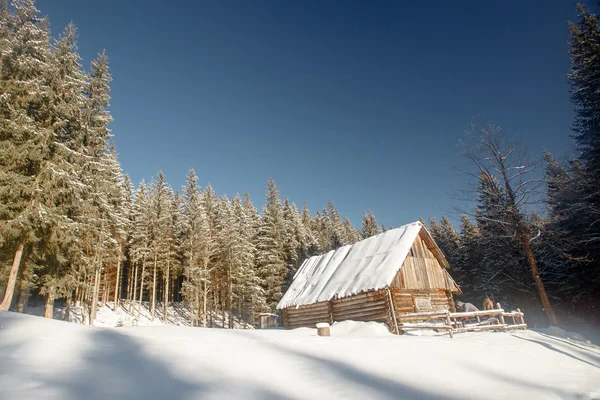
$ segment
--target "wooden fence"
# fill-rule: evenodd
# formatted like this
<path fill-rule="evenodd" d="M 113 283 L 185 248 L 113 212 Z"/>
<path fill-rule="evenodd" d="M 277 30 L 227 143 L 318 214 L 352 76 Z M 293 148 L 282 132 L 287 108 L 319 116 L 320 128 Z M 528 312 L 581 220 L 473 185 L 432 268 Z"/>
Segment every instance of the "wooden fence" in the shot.
<path fill-rule="evenodd" d="M 462 332 L 488 330 L 504 331 L 516 329 L 526 329 L 527 326 L 524 321 L 524 315 L 520 310 L 507 312 L 502 309 L 489 310 L 470 312 L 451 312 L 447 310 L 401 314 L 398 314 L 396 318 L 397 322 L 396 332 L 402 334 L 408 329 L 431 329 L 441 331 L 447 331 L 451 338 L 458 332 Z"/>

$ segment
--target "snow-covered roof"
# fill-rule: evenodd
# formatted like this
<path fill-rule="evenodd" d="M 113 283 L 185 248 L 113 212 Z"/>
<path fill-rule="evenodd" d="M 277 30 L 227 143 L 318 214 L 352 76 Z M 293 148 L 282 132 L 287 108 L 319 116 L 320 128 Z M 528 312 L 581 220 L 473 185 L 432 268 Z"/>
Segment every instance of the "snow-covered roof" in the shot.
<path fill-rule="evenodd" d="M 319 256 L 314 256 L 306 260 L 298 270 L 290 287 L 277 305 L 278 309 L 310 304 L 329 300 L 335 297 L 341 298 L 366 291 L 382 289 L 391 284 L 407 256 L 413 243 L 424 226 L 419 222 L 414 222 L 363 240 L 352 245 L 343 246 L 338 249 Z"/>

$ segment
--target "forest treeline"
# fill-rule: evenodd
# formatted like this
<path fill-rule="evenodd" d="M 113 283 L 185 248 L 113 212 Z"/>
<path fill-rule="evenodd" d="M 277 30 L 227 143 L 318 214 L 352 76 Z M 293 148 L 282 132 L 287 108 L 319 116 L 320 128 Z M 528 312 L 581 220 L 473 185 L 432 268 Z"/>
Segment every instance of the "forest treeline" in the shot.
<path fill-rule="evenodd" d="M 12 3 L 0 2 L 1 103 L 0 108 L 0 208 L 1 234 L 0 243 L 2 310 L 12 306 L 23 311 L 31 294 L 45 299 L 45 315 L 51 318 L 54 300 L 64 299 L 67 305 L 83 305 L 93 321 L 98 305 L 112 299 L 118 307 L 119 299 L 128 299 L 131 311 L 140 313 L 140 301 L 149 301 L 153 318 L 157 307 L 166 307 L 167 302 L 184 300 L 192 307 L 194 323 L 207 324 L 207 315 L 219 310 L 254 323 L 257 313 L 272 310 L 301 261 L 309 256 L 361 240 L 363 234 L 342 217 L 331 201 L 323 210 L 311 215 L 305 205 L 302 211 L 286 199 L 281 200 L 274 181 L 269 179 L 265 205 L 260 214 L 247 195 L 230 198 L 218 195 L 210 186 L 201 188 L 192 169 L 181 192 L 172 190 L 161 172 L 149 183 L 142 182 L 135 188 L 128 177 L 123 175 L 111 138 L 109 104 L 110 80 L 107 57 L 103 52 L 93 61 L 89 73 L 82 67 L 77 49 L 77 32 L 72 24 L 55 40 L 51 39 L 47 20 L 40 17 L 33 1 L 21 0 Z M 364 232 L 370 236 L 379 230 L 372 213 L 366 212 Z"/>
<path fill-rule="evenodd" d="M 527 156 L 519 142 L 514 141 L 498 127 L 485 122 L 476 122 L 469 132 L 462 153 L 472 168 L 466 170 L 474 185 L 462 193 L 462 197 L 476 203 L 475 208 L 462 215 L 458 230 L 443 216 L 439 223 L 433 218 L 429 220 L 431 233 L 453 266 L 453 275 L 463 289 L 466 298 L 480 304 L 484 296 L 492 296 L 502 303 L 527 310 L 534 319 L 545 313 L 552 323 L 556 323 L 555 309 L 565 316 L 579 316 L 598 323 L 600 316 L 600 34 L 597 16 L 578 4 L 578 21 L 569 24 L 569 39 L 571 99 L 575 113 L 571 132 L 564 132 L 573 138 L 576 151 L 569 159 L 559 160 L 547 150 L 539 160 Z"/>
<path fill-rule="evenodd" d="M 122 172 L 112 140 L 110 107 L 110 77 L 107 54 L 101 52 L 86 72 L 77 50 L 77 30 L 71 23 L 57 39 L 52 39 L 46 18 L 41 18 L 33 0 L 0 1 L 0 277 L 1 311 L 12 307 L 22 312 L 31 296 L 45 299 L 45 316 L 51 317 L 56 299 L 70 306 L 82 305 L 93 321 L 99 303 L 127 301 L 130 312 L 140 313 L 140 302 L 148 302 L 153 317 L 170 302 L 183 301 L 191 307 L 191 325 L 210 326 L 214 315 L 227 316 L 231 328 L 234 316 L 255 324 L 260 313 L 273 310 L 301 263 L 307 258 L 382 232 L 371 211 L 365 212 L 360 230 L 340 215 L 332 201 L 313 215 L 304 204 L 301 209 L 280 194 L 273 179 L 268 180 L 265 201 L 259 212 L 247 193 L 230 198 L 216 193 L 209 185 L 202 187 L 194 170 L 190 170 L 184 188 L 174 191 L 161 171 L 150 181 L 135 185 Z M 550 309 L 550 304 L 562 312 L 597 316 L 600 285 L 600 38 L 597 17 L 580 6 L 579 21 L 570 25 L 571 83 L 576 115 L 572 133 L 579 152 L 563 163 L 546 152 L 542 165 L 525 157 L 518 145 L 509 142 L 498 127 L 483 122 L 474 126 L 464 153 L 471 166 L 474 186 L 468 197 L 477 204 L 473 211 L 462 216 L 458 231 L 444 216 L 439 223 L 431 218 L 429 228 L 453 267 L 452 273 L 468 299 L 475 301 L 487 294 L 506 304 L 536 311 Z"/>

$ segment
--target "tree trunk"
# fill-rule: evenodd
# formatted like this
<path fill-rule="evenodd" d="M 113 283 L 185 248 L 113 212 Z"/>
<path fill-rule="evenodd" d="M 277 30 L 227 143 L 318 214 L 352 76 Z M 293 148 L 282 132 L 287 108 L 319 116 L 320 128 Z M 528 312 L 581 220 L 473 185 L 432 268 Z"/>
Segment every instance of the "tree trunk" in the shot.
<path fill-rule="evenodd" d="M 153 274 L 153 282 L 152 295 L 151 312 L 151 316 L 152 314 L 151 320 L 153 321 L 155 320 L 156 302 L 156 289 L 157 267 L 157 253 L 155 253 L 154 263 Z"/>
<path fill-rule="evenodd" d="M 207 326 L 207 300 L 208 295 L 207 290 L 207 286 L 206 279 L 203 283 L 203 327 L 206 328 Z"/>
<path fill-rule="evenodd" d="M 44 318 L 47 318 L 52 319 L 53 317 L 54 294 L 54 288 L 52 285 L 49 289 L 48 294 L 47 293 L 44 309 Z"/>
<path fill-rule="evenodd" d="M 23 273 L 19 282 L 19 295 L 17 305 L 17 312 L 24 313 L 26 310 L 30 293 L 29 283 L 30 275 L 27 268 L 22 272 Z"/>
<path fill-rule="evenodd" d="M 101 272 L 100 267 L 98 267 L 95 274 L 94 283 L 94 288 L 92 294 L 91 308 L 90 315 L 90 325 L 93 325 L 96 317 L 100 286 L 101 276 Z"/>
<path fill-rule="evenodd" d="M 131 303 L 132 297 L 132 290 L 133 284 L 132 286 L 133 281 L 132 276 L 133 278 L 131 263 L 129 263 L 127 270 L 127 291 L 126 298 L 129 303 L 129 307 Z M 130 312 L 131 312 L 130 308 L 129 308 Z"/>
<path fill-rule="evenodd" d="M 8 311 L 12 302 L 13 295 L 17 277 L 24 248 L 24 244 L 22 241 L 18 246 L 18 247 L 15 253 L 9 276 L 8 282 L 6 287 L 4 297 L 0 305 L 0 311 Z"/>
<path fill-rule="evenodd" d="M 75 290 L 74 298 L 75 300 L 75 307 L 78 307 L 80 304 L 80 288 L 78 285 Z"/>
<path fill-rule="evenodd" d="M 168 317 L 167 310 L 168 312 L 167 304 L 168 306 L 169 289 L 169 285 L 170 263 L 170 254 L 168 254 L 166 272 L 165 277 L 164 292 L 163 317 L 166 324 L 168 324 Z"/>
<path fill-rule="evenodd" d="M 229 283 L 228 288 L 229 316 L 228 327 L 229 329 L 233 329 L 233 321 L 234 323 L 233 316 L 233 287 L 232 274 L 232 270 L 231 263 L 229 263 Z"/>
<path fill-rule="evenodd" d="M 71 302 L 72 296 L 72 292 L 70 289 L 66 297 L 66 306 L 64 314 L 64 318 L 62 318 L 66 321 L 69 321 L 70 317 Z"/>
<path fill-rule="evenodd" d="M 17 306 L 17 312 L 24 313 L 26 312 L 29 297 L 30 295 L 30 290 L 28 287 L 24 287 L 26 288 L 21 289 L 19 295 Z"/>
<path fill-rule="evenodd" d="M 142 262 L 142 271 L 140 279 L 140 286 L 139 301 L 137 317 L 138 317 L 138 325 L 139 323 L 139 318 L 140 320 L 142 302 L 143 292 L 144 279 L 145 269 L 145 257 Z"/>
<path fill-rule="evenodd" d="M 121 259 L 121 247 L 119 247 L 119 251 L 117 263 L 116 279 L 115 288 L 113 311 L 117 312 L 116 311 L 119 305 L 118 302 L 119 298 L 118 293 L 119 295 L 120 284 L 119 286 L 120 281 L 120 277 Z"/>
<path fill-rule="evenodd" d="M 103 281 L 104 281 L 102 286 L 103 290 L 102 291 L 102 295 L 101 308 L 103 308 L 106 304 L 108 300 L 108 294 L 109 294 L 107 273 L 105 273 L 103 274 L 104 278 Z"/>
<path fill-rule="evenodd" d="M 542 304 L 549 319 L 552 325 L 558 326 L 558 321 L 556 316 L 551 305 L 544 287 L 544 285 L 539 273 L 538 267 L 529 242 L 528 238 L 519 232 L 518 237 L 520 242 L 526 254 L 528 262 L 530 266 L 531 270 Z"/>
<path fill-rule="evenodd" d="M 137 263 L 136 263 L 133 274 L 133 293 L 130 304 L 129 310 L 130 314 L 134 312 L 134 308 L 135 302 L 137 298 L 136 296 L 137 294 L 137 283 L 138 267 Z"/>

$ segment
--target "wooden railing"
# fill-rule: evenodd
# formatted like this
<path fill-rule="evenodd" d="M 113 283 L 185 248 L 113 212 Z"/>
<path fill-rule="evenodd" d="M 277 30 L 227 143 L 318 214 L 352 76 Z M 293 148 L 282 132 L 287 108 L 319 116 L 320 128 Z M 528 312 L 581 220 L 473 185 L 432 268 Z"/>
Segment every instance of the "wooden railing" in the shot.
<path fill-rule="evenodd" d="M 458 332 L 489 330 L 505 331 L 515 329 L 526 329 L 527 326 L 524 321 L 524 315 L 520 310 L 507 312 L 502 309 L 489 310 L 470 312 L 451 312 L 447 310 L 401 314 L 396 316 L 400 333 L 403 333 L 407 329 L 432 329 L 441 331 L 446 330 L 451 338 Z"/>

